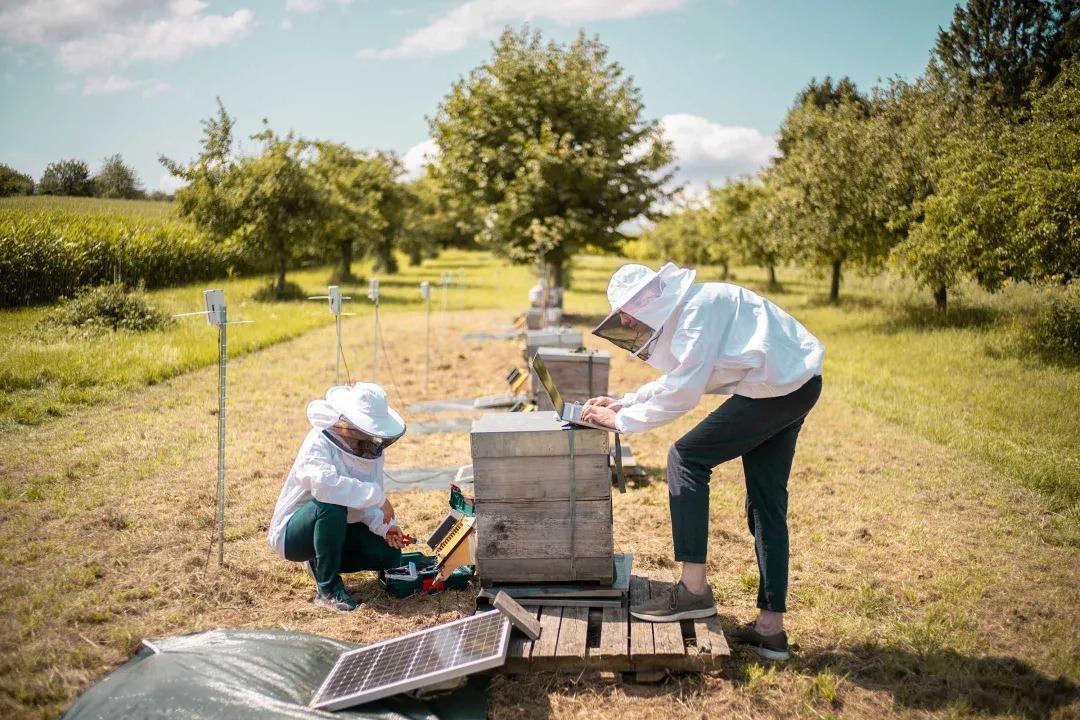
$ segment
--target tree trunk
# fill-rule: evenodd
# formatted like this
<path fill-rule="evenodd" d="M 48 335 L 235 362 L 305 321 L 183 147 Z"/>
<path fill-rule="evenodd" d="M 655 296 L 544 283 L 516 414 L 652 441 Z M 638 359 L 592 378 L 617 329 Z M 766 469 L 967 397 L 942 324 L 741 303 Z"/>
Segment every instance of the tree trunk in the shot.
<path fill-rule="evenodd" d="M 832 265 L 832 274 L 830 290 L 829 301 L 834 304 L 839 303 L 839 294 L 841 275 L 841 260 L 835 260 Z"/>
<path fill-rule="evenodd" d="M 548 263 L 549 287 L 557 287 L 562 288 L 564 280 L 564 262 L 561 260 Z"/>
<path fill-rule="evenodd" d="M 774 291 L 778 289 L 778 285 L 776 277 L 775 266 L 774 264 L 768 264 L 767 267 L 768 280 L 767 287 L 769 291 Z"/>
<path fill-rule="evenodd" d="M 422 264 L 423 258 L 422 247 L 418 245 L 409 248 L 408 253 L 409 261 L 409 265 L 414 267 Z"/>
<path fill-rule="evenodd" d="M 341 241 L 340 248 L 340 264 L 338 270 L 338 279 L 342 281 L 348 281 L 352 279 L 351 264 L 353 260 L 353 241 L 350 239 Z"/>
<path fill-rule="evenodd" d="M 393 242 L 389 240 L 379 243 L 376 252 L 376 269 L 387 274 L 396 274 L 398 270 L 397 262 L 393 252 Z"/>
<path fill-rule="evenodd" d="M 727 280 L 730 276 L 729 267 L 729 263 L 726 259 L 721 263 L 722 277 L 723 280 Z"/>
<path fill-rule="evenodd" d="M 286 279 L 287 261 L 283 254 L 278 261 L 278 269 L 277 276 L 274 283 L 274 290 L 275 294 L 280 294 L 285 290 Z"/>
<path fill-rule="evenodd" d="M 947 311 L 947 285 L 942 285 L 935 289 L 933 293 L 934 301 L 936 310 L 943 312 Z"/>

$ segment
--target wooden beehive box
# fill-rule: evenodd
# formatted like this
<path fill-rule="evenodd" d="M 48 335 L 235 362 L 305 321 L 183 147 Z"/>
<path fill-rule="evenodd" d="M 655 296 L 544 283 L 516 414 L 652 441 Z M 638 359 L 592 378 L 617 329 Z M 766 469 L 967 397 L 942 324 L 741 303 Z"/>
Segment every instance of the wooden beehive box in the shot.
<path fill-rule="evenodd" d="M 552 307 L 546 309 L 546 315 L 543 309 L 536 307 L 532 307 L 527 310 L 526 315 L 526 328 L 530 330 L 539 330 L 547 327 L 560 325 L 562 321 L 562 308 Z"/>
<path fill-rule="evenodd" d="M 527 364 L 540 347 L 560 347 L 574 349 L 583 347 L 581 332 L 567 327 L 556 327 L 538 330 L 526 330 L 524 343 L 522 347 L 524 359 Z"/>
<path fill-rule="evenodd" d="M 608 467 L 609 437 L 607 431 L 565 427 L 554 412 L 486 414 L 474 422 L 470 436 L 473 463 L 477 542 L 477 570 L 483 583 L 592 581 L 611 584 L 613 574 L 613 549 L 610 472 Z M 573 457 L 571 462 L 570 435 L 573 434 Z"/>
<path fill-rule="evenodd" d="M 596 350 L 587 350 L 553 347 L 539 347 L 536 352 L 543 360 L 556 386 L 566 401 L 582 403 L 591 398 L 607 394 L 611 355 L 608 351 Z M 532 391 L 538 410 L 554 410 L 548 394 L 543 389 L 535 372 L 530 370 Z"/>

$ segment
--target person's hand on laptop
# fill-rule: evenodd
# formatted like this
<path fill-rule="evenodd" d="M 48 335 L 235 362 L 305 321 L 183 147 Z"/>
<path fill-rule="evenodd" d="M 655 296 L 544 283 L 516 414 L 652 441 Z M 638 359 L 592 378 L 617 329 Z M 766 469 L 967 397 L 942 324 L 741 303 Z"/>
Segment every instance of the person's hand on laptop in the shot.
<path fill-rule="evenodd" d="M 591 398 L 584 403 L 583 408 L 583 413 L 591 407 L 596 406 L 610 408 L 616 413 L 622 409 L 622 405 L 615 398 L 607 396 L 599 396 L 597 397 Z"/>
<path fill-rule="evenodd" d="M 617 413 L 621 406 L 611 398 L 595 398 L 590 400 L 583 406 L 582 415 L 582 421 L 614 429 L 615 427 L 615 418 Z M 601 405 L 595 402 L 597 400 L 608 400 L 609 404 Z"/>

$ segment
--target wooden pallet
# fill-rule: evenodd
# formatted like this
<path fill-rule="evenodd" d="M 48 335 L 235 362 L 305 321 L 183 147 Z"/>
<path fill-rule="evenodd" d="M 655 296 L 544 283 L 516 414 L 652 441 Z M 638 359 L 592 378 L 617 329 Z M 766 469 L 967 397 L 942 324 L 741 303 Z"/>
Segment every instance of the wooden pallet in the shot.
<path fill-rule="evenodd" d="M 536 671 L 572 672 L 603 671 L 646 673 L 659 670 L 686 671 L 716 670 L 730 653 L 718 616 L 702 620 L 691 620 L 674 623 L 649 623 L 632 618 L 625 607 L 613 608 L 566 607 L 535 607 L 536 615 L 542 627 L 541 637 L 533 643 L 518 632 L 512 637 L 504 670 L 509 673 Z M 671 577 L 647 577 L 631 576 L 630 591 L 631 603 L 666 594 L 672 585 Z"/>

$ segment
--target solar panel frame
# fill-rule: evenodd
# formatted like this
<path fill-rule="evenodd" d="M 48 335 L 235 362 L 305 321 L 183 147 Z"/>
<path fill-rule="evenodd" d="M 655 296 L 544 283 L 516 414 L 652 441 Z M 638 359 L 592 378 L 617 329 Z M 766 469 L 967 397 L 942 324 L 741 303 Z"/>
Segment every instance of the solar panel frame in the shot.
<path fill-rule="evenodd" d="M 505 663 L 511 628 L 510 621 L 497 610 L 471 616 L 343 653 L 318 689 L 309 706 L 316 709 L 337 710 L 369 702 L 455 678 L 500 666 Z M 434 646 L 435 641 L 426 639 L 436 637 L 438 633 L 469 623 L 497 625 L 494 641 L 487 652 L 466 662 L 450 662 L 442 666 L 410 677 L 407 672 L 418 662 L 429 663 L 440 649 Z M 399 680 L 384 682 L 373 687 L 363 687 L 353 692 L 329 695 L 340 669 L 345 668 L 356 661 L 366 662 L 361 668 L 363 676 L 360 684 L 365 685 L 373 672 L 383 672 L 379 662 L 398 661 L 401 657 L 392 654 L 411 645 L 410 661 L 404 677 Z M 462 634 L 457 637 L 453 651 L 454 659 L 461 655 L 461 645 L 469 639 Z"/>

